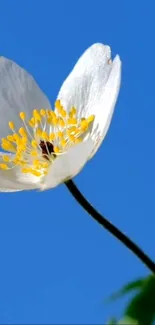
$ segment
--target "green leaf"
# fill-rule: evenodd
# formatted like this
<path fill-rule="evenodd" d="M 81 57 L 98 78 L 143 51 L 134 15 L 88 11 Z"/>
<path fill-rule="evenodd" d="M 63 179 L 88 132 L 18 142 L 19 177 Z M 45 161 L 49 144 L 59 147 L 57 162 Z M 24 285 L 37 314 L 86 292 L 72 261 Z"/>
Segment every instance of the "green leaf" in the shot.
<path fill-rule="evenodd" d="M 107 325 L 117 325 L 117 319 L 113 317 L 107 322 Z"/>
<path fill-rule="evenodd" d="M 110 302 L 122 297 L 123 296 L 128 293 L 135 290 L 141 289 L 144 284 L 146 280 L 146 278 L 140 278 L 135 281 L 131 282 L 124 286 L 117 292 L 113 294 L 107 299 L 106 298 L 106 302 Z"/>
<path fill-rule="evenodd" d="M 117 324 L 120 325 L 139 325 L 138 321 L 129 317 L 124 317 L 124 318 L 120 320 Z"/>
<path fill-rule="evenodd" d="M 126 309 L 125 314 L 127 316 L 138 321 L 138 324 L 143 325 L 149 325 L 153 324 L 153 320 L 155 319 L 155 276 L 150 275 L 147 279 L 146 279 L 141 291 L 133 298 Z"/>

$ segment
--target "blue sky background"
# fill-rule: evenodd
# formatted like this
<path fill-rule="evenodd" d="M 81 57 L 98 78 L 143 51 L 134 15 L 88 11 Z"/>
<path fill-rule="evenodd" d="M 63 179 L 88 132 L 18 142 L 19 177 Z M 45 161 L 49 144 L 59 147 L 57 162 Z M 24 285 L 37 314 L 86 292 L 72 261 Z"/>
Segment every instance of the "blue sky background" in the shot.
<path fill-rule="evenodd" d="M 107 43 L 112 47 L 113 55 L 119 53 L 123 62 L 123 70 L 121 91 L 112 123 L 108 134 L 100 150 L 94 158 L 76 178 L 76 183 L 88 199 L 107 217 L 140 245 L 151 257 L 155 259 L 154 244 L 155 208 L 155 86 L 154 78 L 155 72 L 155 41 L 154 37 L 155 23 L 154 19 L 155 5 L 154 0 L 113 0 L 109 1 L 101 0 L 43 0 L 0 0 L 0 54 L 15 60 L 32 74 L 53 103 L 61 84 L 79 57 L 86 48 L 95 42 Z M 85 213 L 63 185 L 44 193 L 28 192 L 9 194 L 0 194 L 0 323 L 12 323 L 99 324 L 103 324 L 112 315 L 120 316 L 127 300 L 106 306 L 103 301 L 110 294 L 128 281 L 148 274 L 148 270 L 132 254 Z"/>

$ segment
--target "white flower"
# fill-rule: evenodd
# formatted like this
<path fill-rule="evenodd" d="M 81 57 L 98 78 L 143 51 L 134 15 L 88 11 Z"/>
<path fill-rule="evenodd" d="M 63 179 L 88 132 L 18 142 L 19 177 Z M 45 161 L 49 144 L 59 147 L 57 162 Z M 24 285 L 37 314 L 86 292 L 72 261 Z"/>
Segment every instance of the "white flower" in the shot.
<path fill-rule="evenodd" d="M 121 62 L 118 55 L 112 62 L 110 47 L 102 44 L 95 44 L 86 50 L 78 61 L 73 70 L 63 84 L 58 95 L 54 111 L 51 110 L 51 106 L 47 98 L 38 86 L 33 78 L 27 72 L 12 61 L 2 57 L 0 59 L 0 130 L 1 146 L 3 150 L 0 154 L 0 191 L 14 191 L 38 188 L 43 189 L 51 188 L 77 175 L 86 163 L 96 152 L 103 140 L 109 127 L 120 87 L 121 71 Z"/>

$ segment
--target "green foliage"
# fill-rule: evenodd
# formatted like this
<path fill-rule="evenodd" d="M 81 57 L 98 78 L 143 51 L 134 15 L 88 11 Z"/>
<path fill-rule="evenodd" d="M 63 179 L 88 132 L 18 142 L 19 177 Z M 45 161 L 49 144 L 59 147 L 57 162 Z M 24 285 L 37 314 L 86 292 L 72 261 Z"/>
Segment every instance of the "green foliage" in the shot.
<path fill-rule="evenodd" d="M 107 325 L 116 325 L 117 323 L 117 322 L 116 318 L 112 317 L 107 323 Z"/>
<path fill-rule="evenodd" d="M 130 318 L 132 317 L 125 316 L 125 317 L 118 321 L 117 325 L 139 325 L 138 321 L 134 319 Z"/>
<path fill-rule="evenodd" d="M 134 296 L 128 304 L 124 312 L 124 316 L 123 317 L 119 322 L 111 323 L 112 324 L 120 324 L 118 325 L 124 324 L 122 325 L 127 324 L 132 325 L 130 324 L 145 325 L 152 325 L 155 320 L 155 276 L 151 275 L 146 278 L 140 279 L 137 280 L 126 285 L 120 290 L 116 293 L 111 296 L 109 300 L 111 301 L 121 297 L 128 293 L 133 292 L 131 291 L 136 291 L 135 295 Z"/>
<path fill-rule="evenodd" d="M 132 291 L 140 289 L 143 285 L 146 280 L 145 278 L 141 278 L 136 280 L 132 282 L 131 282 L 124 286 L 117 292 L 111 295 L 106 301 L 106 302 L 110 302 L 122 297 L 126 294 Z"/>
<path fill-rule="evenodd" d="M 127 316 L 124 316 L 121 320 L 117 321 L 116 318 L 111 318 L 107 323 L 107 325 L 139 325 L 137 320 L 135 320 Z"/>

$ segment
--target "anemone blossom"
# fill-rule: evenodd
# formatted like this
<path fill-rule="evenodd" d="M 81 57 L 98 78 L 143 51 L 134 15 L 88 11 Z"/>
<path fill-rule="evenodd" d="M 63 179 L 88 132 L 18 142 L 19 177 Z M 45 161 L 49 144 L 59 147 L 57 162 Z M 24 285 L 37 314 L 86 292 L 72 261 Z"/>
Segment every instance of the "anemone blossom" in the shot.
<path fill-rule="evenodd" d="M 49 101 L 30 74 L 20 67 L 15 62 L 3 57 L 0 58 L 0 134 L 1 141 L 0 164 L 0 191 L 10 192 L 14 191 L 34 189 L 38 188 L 43 190 L 54 187 L 68 180 L 78 174 L 88 160 L 92 158 L 101 144 L 106 134 L 109 127 L 118 95 L 120 86 L 121 72 L 121 62 L 118 54 L 112 62 L 110 46 L 101 44 L 94 44 L 84 52 L 67 78 L 64 82 L 60 90 L 53 111 Z"/>

